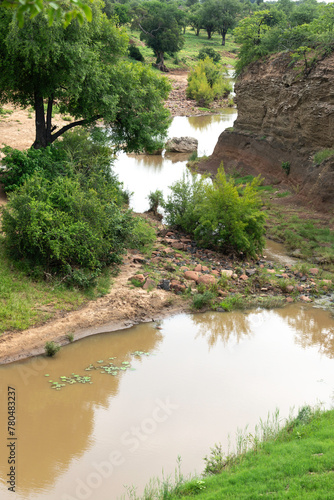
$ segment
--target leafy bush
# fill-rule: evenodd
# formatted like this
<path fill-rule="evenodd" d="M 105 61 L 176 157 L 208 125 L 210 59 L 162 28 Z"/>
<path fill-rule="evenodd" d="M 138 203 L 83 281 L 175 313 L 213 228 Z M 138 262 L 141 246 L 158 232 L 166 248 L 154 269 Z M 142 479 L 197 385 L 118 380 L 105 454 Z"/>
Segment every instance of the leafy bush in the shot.
<path fill-rule="evenodd" d="M 261 201 L 256 189 L 260 182 L 260 178 L 255 178 L 251 183 L 247 183 L 240 193 L 234 183 L 233 179 L 227 180 L 222 165 L 212 183 L 203 178 L 197 178 L 188 174 L 180 181 L 171 186 L 172 193 L 165 204 L 166 217 L 167 223 L 176 226 L 193 235 L 196 241 L 202 246 L 215 248 L 226 251 L 234 251 L 248 255 L 254 256 L 264 248 L 264 226 L 265 216 L 261 209 Z"/>
<path fill-rule="evenodd" d="M 232 86 L 227 77 L 227 70 L 221 66 L 216 64 L 208 56 L 203 60 L 199 61 L 195 67 L 190 73 L 188 77 L 188 84 L 186 92 L 187 96 L 188 97 L 196 100 L 199 105 L 207 105 L 217 98 L 221 98 L 228 95 L 232 90 Z"/>
<path fill-rule="evenodd" d="M 163 206 L 164 202 L 163 194 L 161 190 L 157 190 L 153 192 L 150 192 L 147 198 L 148 198 L 149 204 L 149 211 L 153 212 L 156 216 L 159 206 Z"/>
<path fill-rule="evenodd" d="M 65 177 L 58 177 L 52 182 L 35 172 L 15 193 L 10 195 L 8 204 L 3 210 L 2 229 L 6 236 L 6 247 L 13 258 L 28 261 L 31 266 L 40 265 L 48 272 L 55 272 L 67 276 L 69 280 L 83 282 L 95 277 L 104 265 L 120 262 L 125 245 L 133 226 L 133 218 L 130 211 L 122 212 L 112 198 L 107 203 L 97 191 L 91 188 L 82 188 L 78 180 Z M 83 275 L 79 270 L 90 270 L 94 275 Z"/>
<path fill-rule="evenodd" d="M 53 341 L 49 341 L 45 343 L 45 352 L 47 356 L 52 357 L 59 351 L 61 347 Z"/>
<path fill-rule="evenodd" d="M 136 249 L 144 253 L 149 252 L 152 246 L 156 239 L 156 234 L 154 229 L 144 218 L 140 217 L 134 217 L 134 225 L 128 242 L 126 247 Z"/>
<path fill-rule="evenodd" d="M 215 294 L 212 292 L 208 290 L 207 290 L 202 293 L 197 293 L 193 296 L 192 307 L 196 309 L 201 309 L 206 306 L 208 306 L 212 304 L 212 300 L 215 298 Z"/>
<path fill-rule="evenodd" d="M 197 57 L 199 60 L 203 60 L 207 57 L 208 57 L 213 60 L 212 61 L 216 63 L 220 61 L 221 59 L 221 55 L 215 50 L 211 47 L 203 47 L 199 52 Z"/>
<path fill-rule="evenodd" d="M 26 151 L 22 151 L 14 149 L 6 145 L 2 150 L 5 155 L 1 162 L 6 168 L 0 171 L 0 178 L 6 192 L 11 192 L 23 184 L 35 171 L 42 172 L 50 179 L 59 175 L 64 175 L 69 173 L 66 163 L 66 156 L 65 152 L 60 150 L 53 145 L 46 148 L 36 150 L 32 148 Z"/>
<path fill-rule="evenodd" d="M 131 58 L 141 62 L 144 62 L 145 60 L 138 47 L 132 44 L 130 44 L 128 49 L 129 55 Z"/>

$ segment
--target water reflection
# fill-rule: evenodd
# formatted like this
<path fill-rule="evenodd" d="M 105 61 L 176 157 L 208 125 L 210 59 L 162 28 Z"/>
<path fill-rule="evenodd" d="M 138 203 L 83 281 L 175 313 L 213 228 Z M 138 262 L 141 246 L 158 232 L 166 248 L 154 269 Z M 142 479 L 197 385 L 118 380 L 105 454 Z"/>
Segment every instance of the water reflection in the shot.
<path fill-rule="evenodd" d="M 220 314 L 214 313 L 199 314 L 192 317 L 192 320 L 197 329 L 197 334 L 205 338 L 210 348 L 215 346 L 218 341 L 222 342 L 225 346 L 233 339 L 233 343 L 238 343 L 246 337 L 251 336 L 252 332 L 252 327 L 251 329 L 252 321 L 248 316 L 239 312 L 233 314 L 223 313 Z"/>
<path fill-rule="evenodd" d="M 143 212 L 149 209 L 147 198 L 149 193 L 158 189 L 163 191 L 165 198 L 170 192 L 169 187 L 176 181 L 182 178 L 187 169 L 186 165 L 189 155 L 185 154 L 165 153 L 164 157 L 160 155 L 127 155 L 121 152 L 115 161 L 114 168 L 125 188 L 133 193 L 129 206 L 137 212 Z M 198 156 L 208 155 L 212 153 L 220 134 L 228 127 L 232 126 L 237 114 L 235 109 L 226 108 L 221 115 L 207 115 L 192 117 L 174 117 L 168 133 L 169 137 L 191 136 L 198 139 Z"/>
<path fill-rule="evenodd" d="M 125 331 L 96 335 L 62 349 L 55 359 L 45 359 L 38 365 L 34 360 L 1 367 L 1 402 L 6 401 L 6 385 L 16 387 L 19 454 L 18 492 L 14 495 L 6 490 L 7 454 L 6 445 L 0 445 L 0 496 L 2 500 L 67 500 L 77 498 L 78 484 L 87 486 L 98 464 L 105 463 L 112 452 L 117 451 L 123 459 L 110 475 L 101 477 L 98 486 L 90 490 L 90 498 L 101 500 L 115 500 L 124 493 L 124 484 L 135 484 L 140 492 L 151 476 L 160 476 L 162 467 L 167 475 L 174 472 L 176 456 L 182 455 L 182 472 L 186 474 L 203 469 L 203 458 L 215 442 L 221 442 L 226 450 L 229 432 L 233 437 L 238 427 L 252 426 L 278 406 L 283 417 L 289 414 L 290 408 L 322 401 L 329 405 L 333 389 L 333 319 L 323 310 L 294 306 L 273 311 L 254 311 L 250 313 L 208 313 L 189 316 L 181 315 L 164 320 L 159 331 L 151 324 L 143 324 Z M 118 362 L 131 361 L 135 371 L 126 371 L 117 377 L 91 371 L 93 385 L 70 385 L 59 392 L 50 389 L 45 373 L 53 380 L 72 373 L 85 374 L 84 367 L 116 355 Z M 150 356 L 135 358 L 130 354 L 137 350 L 151 352 Z M 7 430 L 3 425 L 0 431 L 1 443 L 6 443 Z"/>

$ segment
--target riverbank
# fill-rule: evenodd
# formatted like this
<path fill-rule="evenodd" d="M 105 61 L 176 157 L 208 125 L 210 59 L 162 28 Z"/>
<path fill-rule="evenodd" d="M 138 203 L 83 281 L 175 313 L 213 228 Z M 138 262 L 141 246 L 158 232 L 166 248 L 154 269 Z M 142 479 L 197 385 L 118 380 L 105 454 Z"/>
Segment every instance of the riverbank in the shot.
<path fill-rule="evenodd" d="M 218 444 L 206 459 L 206 473 L 212 475 L 204 475 L 185 482 L 181 474 L 176 479 L 176 484 L 157 481 L 147 488 L 150 492 L 149 498 L 165 498 L 167 490 L 169 500 L 178 499 L 194 498 L 201 500 L 233 498 L 242 499 L 257 499 L 267 496 L 282 498 L 328 499 L 332 497 L 334 447 L 332 438 L 334 430 L 334 410 L 326 411 L 314 410 L 307 406 L 299 410 L 297 417 L 287 421 L 283 428 L 279 429 L 278 421 L 274 419 L 272 423 L 262 422 L 260 434 L 243 434 L 239 440 L 237 453 L 226 456 Z M 166 493 L 162 497 L 162 490 Z"/>

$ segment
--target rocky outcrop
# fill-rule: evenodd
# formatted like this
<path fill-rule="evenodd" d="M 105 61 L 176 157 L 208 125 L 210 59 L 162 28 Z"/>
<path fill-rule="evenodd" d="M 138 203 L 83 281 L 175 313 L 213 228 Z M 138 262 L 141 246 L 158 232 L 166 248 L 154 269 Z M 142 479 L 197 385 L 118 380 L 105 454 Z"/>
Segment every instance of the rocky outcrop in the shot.
<path fill-rule="evenodd" d="M 198 140 L 192 137 L 175 137 L 173 138 L 168 140 L 165 147 L 168 152 L 186 153 L 190 153 L 194 151 L 197 151 L 198 145 Z"/>
<path fill-rule="evenodd" d="M 246 173 L 263 175 L 270 182 L 283 182 L 298 185 L 298 191 L 305 195 L 313 194 L 321 202 L 334 203 L 334 162 L 333 158 L 316 165 L 313 160 L 313 154 L 324 149 L 334 149 L 334 54 L 318 62 L 314 68 L 306 74 L 301 64 L 296 67 L 292 67 L 290 55 L 284 53 L 253 64 L 238 78 L 235 87 L 238 116 L 233 128 L 222 133 L 211 157 L 205 164 L 205 169 L 214 172 L 223 160 L 226 171 L 233 169 Z M 289 176 L 282 166 L 282 163 L 289 164 Z"/>

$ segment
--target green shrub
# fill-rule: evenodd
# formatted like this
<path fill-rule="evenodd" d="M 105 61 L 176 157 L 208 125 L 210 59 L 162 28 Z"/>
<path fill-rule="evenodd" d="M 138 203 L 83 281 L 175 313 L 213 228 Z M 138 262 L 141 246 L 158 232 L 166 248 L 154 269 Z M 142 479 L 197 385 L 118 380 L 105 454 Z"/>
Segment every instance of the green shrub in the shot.
<path fill-rule="evenodd" d="M 227 70 L 221 66 L 216 64 L 208 56 L 205 59 L 198 62 L 193 70 L 190 71 L 186 93 L 188 97 L 196 100 L 198 104 L 202 106 L 210 104 L 214 99 L 226 96 L 231 92 L 232 86 L 227 77 Z"/>
<path fill-rule="evenodd" d="M 281 166 L 284 171 L 288 177 L 289 173 L 290 174 L 291 165 L 290 162 L 286 161 L 288 162 L 282 162 Z"/>
<path fill-rule="evenodd" d="M 207 290 L 202 293 L 198 293 L 193 296 L 193 298 L 192 305 L 194 309 L 201 309 L 206 306 L 208 306 L 212 304 L 212 300 L 214 299 L 215 295 L 214 293 L 208 290 Z"/>
<path fill-rule="evenodd" d="M 214 248 L 225 251 L 235 251 L 239 253 L 254 256 L 264 248 L 264 230 L 265 215 L 260 209 L 262 204 L 256 189 L 260 182 L 260 178 L 255 178 L 251 183 L 247 183 L 239 192 L 232 179 L 227 180 L 222 165 L 212 183 L 203 178 L 197 178 L 188 173 L 183 179 L 171 186 L 171 193 L 165 204 L 166 219 L 168 224 L 179 227 L 186 232 L 190 233 L 201 246 Z"/>
<path fill-rule="evenodd" d="M 208 57 L 215 63 L 219 62 L 221 60 L 221 56 L 220 55 L 217 51 L 210 47 L 203 47 L 199 52 L 197 57 L 199 60 L 203 60 L 207 58 Z"/>
<path fill-rule="evenodd" d="M 94 278 L 105 265 L 120 262 L 125 245 L 133 226 L 133 218 L 130 211 L 122 212 L 112 198 L 107 203 L 95 189 L 82 188 L 78 180 L 65 177 L 58 177 L 52 182 L 35 172 L 15 193 L 10 194 L 8 205 L 3 209 L 2 229 L 6 236 L 5 245 L 11 257 L 28 262 L 30 266 L 41 265 L 45 271 L 59 273 L 68 277 L 69 281 L 80 282 Z M 86 269 L 93 272 L 93 275 L 82 275 L 81 270 Z"/>
<path fill-rule="evenodd" d="M 159 206 L 163 206 L 164 204 L 164 200 L 162 191 L 157 189 L 156 191 L 152 192 L 150 192 L 147 198 L 148 198 L 149 204 L 149 211 L 153 212 L 155 215 L 159 212 L 158 211 Z"/>
<path fill-rule="evenodd" d="M 154 229 L 146 220 L 141 217 L 134 217 L 134 225 L 127 243 L 127 247 L 139 250 L 141 252 L 146 253 L 150 251 L 153 245 L 156 240 L 156 234 Z"/>
<path fill-rule="evenodd" d="M 128 49 L 129 55 L 131 58 L 136 60 L 137 61 L 144 62 L 145 60 L 138 47 L 132 44 L 130 44 Z"/>
<path fill-rule="evenodd" d="M 60 350 L 61 346 L 57 344 L 53 341 L 49 341 L 45 343 L 45 352 L 47 356 L 52 357 Z"/>
<path fill-rule="evenodd" d="M 24 183 L 35 171 L 42 172 L 50 179 L 58 175 L 66 175 L 70 173 L 66 161 L 66 154 L 52 145 L 45 148 L 36 150 L 32 148 L 26 151 L 22 151 L 14 149 L 6 145 L 2 150 L 5 155 L 2 160 L 2 165 L 6 167 L 4 170 L 0 170 L 0 178 L 6 192 L 10 192 L 16 189 Z"/>

